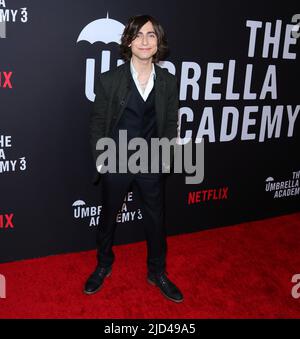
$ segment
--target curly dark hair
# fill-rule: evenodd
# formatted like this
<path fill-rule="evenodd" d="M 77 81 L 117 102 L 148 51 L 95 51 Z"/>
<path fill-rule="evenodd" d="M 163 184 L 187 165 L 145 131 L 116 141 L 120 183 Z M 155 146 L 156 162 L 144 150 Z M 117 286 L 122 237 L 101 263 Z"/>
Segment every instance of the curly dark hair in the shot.
<path fill-rule="evenodd" d="M 133 16 L 129 19 L 121 37 L 120 52 L 121 57 L 126 61 L 130 60 L 132 55 L 131 48 L 127 46 L 129 46 L 131 42 L 135 39 L 141 27 L 149 21 L 152 23 L 155 33 L 157 37 L 157 47 L 158 47 L 157 51 L 153 56 L 152 62 L 156 63 L 162 60 L 166 57 L 169 50 L 168 47 L 167 38 L 165 33 L 162 27 L 155 18 L 149 15 L 136 15 L 138 16 Z"/>

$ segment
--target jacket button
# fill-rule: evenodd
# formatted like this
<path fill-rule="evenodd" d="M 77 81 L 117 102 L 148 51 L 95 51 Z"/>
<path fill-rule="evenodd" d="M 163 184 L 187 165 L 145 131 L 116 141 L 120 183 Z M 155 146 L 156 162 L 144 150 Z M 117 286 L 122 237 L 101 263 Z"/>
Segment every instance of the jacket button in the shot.
<path fill-rule="evenodd" d="M 125 104 L 125 100 L 122 100 L 120 103 L 121 107 L 122 106 Z"/>

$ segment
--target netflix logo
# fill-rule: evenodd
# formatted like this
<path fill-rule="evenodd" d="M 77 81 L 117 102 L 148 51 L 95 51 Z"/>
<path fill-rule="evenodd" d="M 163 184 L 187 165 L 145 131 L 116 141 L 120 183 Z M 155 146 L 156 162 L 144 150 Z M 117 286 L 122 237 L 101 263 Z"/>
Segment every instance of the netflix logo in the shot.
<path fill-rule="evenodd" d="M 14 214 L 12 213 L 8 214 L 0 214 L 0 229 L 12 229 L 14 228 L 13 219 Z"/>
<path fill-rule="evenodd" d="M 227 200 L 228 198 L 228 192 L 229 188 L 227 187 L 221 187 L 223 188 L 211 189 L 205 189 L 197 191 L 191 192 L 189 192 L 188 197 L 188 205 L 193 204 L 211 201 L 220 200 Z"/>
<path fill-rule="evenodd" d="M 12 89 L 13 87 L 12 82 L 12 78 L 13 72 L 11 71 L 0 71 L 0 88 L 7 89 Z"/>

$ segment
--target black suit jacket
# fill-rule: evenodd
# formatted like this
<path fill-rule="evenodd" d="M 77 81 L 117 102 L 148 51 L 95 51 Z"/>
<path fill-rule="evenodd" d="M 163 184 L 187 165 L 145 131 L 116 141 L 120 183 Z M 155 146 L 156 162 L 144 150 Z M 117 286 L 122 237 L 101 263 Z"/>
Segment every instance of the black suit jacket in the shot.
<path fill-rule="evenodd" d="M 95 90 L 96 96 L 93 109 L 90 116 L 90 141 L 92 149 L 95 167 L 97 158 L 100 152 L 96 150 L 97 141 L 101 138 L 109 136 L 111 131 L 117 124 L 126 106 L 130 91 L 132 76 L 130 70 L 130 60 L 114 69 L 102 73 L 96 81 Z M 159 138 L 165 137 L 169 139 L 176 138 L 178 131 L 178 89 L 177 78 L 166 70 L 154 64 L 156 73 L 155 94 L 155 105 L 157 132 Z M 93 182 L 98 183 L 101 175 L 96 171 Z M 171 165 L 174 157 L 171 151 Z"/>

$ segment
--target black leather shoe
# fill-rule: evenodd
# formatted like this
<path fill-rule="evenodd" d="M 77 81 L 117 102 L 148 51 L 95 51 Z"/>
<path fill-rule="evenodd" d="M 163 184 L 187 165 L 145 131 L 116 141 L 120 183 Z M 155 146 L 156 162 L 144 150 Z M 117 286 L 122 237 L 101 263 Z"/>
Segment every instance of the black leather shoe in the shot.
<path fill-rule="evenodd" d="M 97 266 L 95 271 L 91 274 L 86 283 L 84 289 L 84 293 L 90 295 L 95 293 L 99 291 L 103 284 L 105 278 L 110 276 L 112 271 L 112 267 L 106 268 L 98 266 Z"/>
<path fill-rule="evenodd" d="M 152 275 L 148 274 L 148 281 L 149 283 L 158 287 L 163 295 L 170 300 L 179 303 L 183 301 L 183 296 L 180 290 L 176 287 L 174 283 L 171 282 L 168 278 L 165 273 L 161 273 L 163 274 L 156 275 Z"/>

